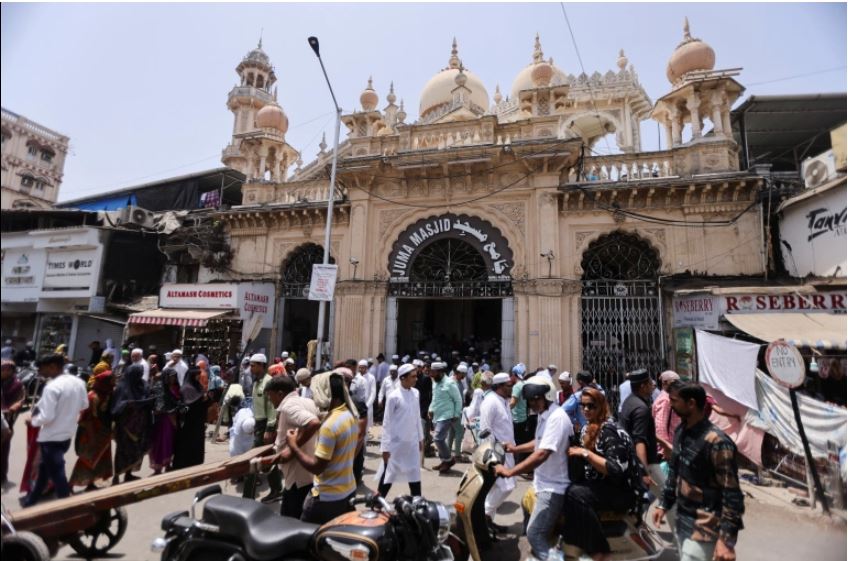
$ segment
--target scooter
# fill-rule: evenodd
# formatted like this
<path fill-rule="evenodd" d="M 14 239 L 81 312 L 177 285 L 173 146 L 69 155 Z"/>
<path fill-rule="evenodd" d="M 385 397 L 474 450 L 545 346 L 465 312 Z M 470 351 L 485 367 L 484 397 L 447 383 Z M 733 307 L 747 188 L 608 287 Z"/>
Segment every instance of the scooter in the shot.
<path fill-rule="evenodd" d="M 494 467 L 504 462 L 506 454 L 503 445 L 491 438 L 488 429 L 479 434 L 480 443 L 472 454 L 472 463 L 460 481 L 455 507 L 457 514 L 457 525 L 451 533 L 448 544 L 456 553 L 456 559 L 469 557 L 474 561 L 483 561 L 486 551 L 492 548 L 493 540 L 487 529 L 484 510 L 485 497 L 496 481 Z M 638 513 L 626 512 L 603 512 L 599 515 L 612 552 L 612 561 L 645 561 L 658 558 L 664 551 L 663 542 L 649 526 L 643 523 Z M 560 542 L 563 557 L 569 561 L 591 561 L 591 557 L 577 547 Z M 526 524 L 535 504 L 535 494 L 531 486 L 522 501 Z M 568 522 L 561 516 L 555 535 L 560 535 L 562 526 Z"/>
<path fill-rule="evenodd" d="M 160 524 L 166 536 L 155 539 L 150 549 L 161 554 L 161 561 L 375 561 L 379 559 L 419 561 L 453 561 L 452 551 L 445 544 L 455 517 L 453 507 L 420 498 L 398 497 L 390 504 L 380 496 L 371 494 L 350 500 L 352 505 L 364 505 L 365 509 L 344 514 L 320 526 L 281 516 L 269 507 L 253 500 L 221 494 L 221 486 L 215 485 L 197 492 L 190 510 L 167 514 Z M 207 498 L 200 518 L 195 515 L 195 505 Z"/>

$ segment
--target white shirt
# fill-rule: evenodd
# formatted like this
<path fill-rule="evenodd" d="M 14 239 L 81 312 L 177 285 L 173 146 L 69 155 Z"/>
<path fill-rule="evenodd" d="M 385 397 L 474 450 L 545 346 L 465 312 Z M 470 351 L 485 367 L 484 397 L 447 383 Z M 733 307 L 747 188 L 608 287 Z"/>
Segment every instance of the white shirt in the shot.
<path fill-rule="evenodd" d="M 466 415 L 469 421 L 473 421 L 480 416 L 482 402 L 484 396 L 484 392 L 480 387 L 474 390 L 470 404 L 466 409 Z"/>
<path fill-rule="evenodd" d="M 483 399 L 480 415 L 480 431 L 489 430 L 496 441 L 503 443 L 515 443 L 513 423 L 508 401 L 494 391 L 490 391 Z M 515 479 L 499 477 L 494 484 L 503 492 L 510 492 L 515 486 Z M 507 453 L 503 464 L 508 468 L 515 466 L 513 454 Z"/>
<path fill-rule="evenodd" d="M 177 373 L 177 376 L 180 387 L 182 387 L 184 380 L 186 374 L 188 369 L 188 365 L 181 359 L 177 362 L 171 360 L 165 367 L 170 367 L 175 369 Z"/>
<path fill-rule="evenodd" d="M 551 403 L 548 409 L 539 415 L 535 437 L 537 449 L 547 450 L 551 452 L 546 461 L 535 468 L 533 484 L 536 493 L 547 491 L 559 494 L 564 494 L 570 482 L 568 471 L 567 451 L 569 443 L 569 438 L 573 433 L 573 426 L 565 410 L 555 403 Z"/>
<path fill-rule="evenodd" d="M 351 386 L 350 391 L 351 396 L 355 401 L 359 401 L 364 403 L 367 402 L 368 392 L 367 382 L 365 378 L 361 373 L 357 372 L 354 376 Z"/>
<path fill-rule="evenodd" d="M 310 387 L 305 386 L 300 388 L 300 396 L 307 399 L 312 399 L 312 392 Z"/>
<path fill-rule="evenodd" d="M 389 376 L 384 378 L 380 387 L 378 398 L 378 403 L 383 404 L 387 396 L 397 387 L 399 387 L 399 379 Z"/>
<path fill-rule="evenodd" d="M 33 415 L 31 424 L 35 427 L 42 427 L 36 440 L 40 442 L 62 442 L 73 438 L 76 432 L 80 412 L 89 407 L 86 385 L 82 380 L 75 376 L 68 374 L 63 374 L 47 382 L 37 405 L 38 413 Z"/>
<path fill-rule="evenodd" d="M 229 433 L 230 434 L 229 451 L 231 457 L 245 453 L 253 447 L 254 438 L 255 418 L 251 407 L 243 407 L 237 411 L 233 419 L 232 426 Z"/>
<path fill-rule="evenodd" d="M 132 364 L 140 364 L 143 368 L 143 372 L 142 379 L 147 383 L 149 382 L 150 366 L 147 360 L 142 358 Z"/>
<path fill-rule="evenodd" d="M 367 391 L 366 404 L 370 410 L 373 406 L 373 404 L 377 397 L 376 379 L 370 371 L 364 375 Z"/>

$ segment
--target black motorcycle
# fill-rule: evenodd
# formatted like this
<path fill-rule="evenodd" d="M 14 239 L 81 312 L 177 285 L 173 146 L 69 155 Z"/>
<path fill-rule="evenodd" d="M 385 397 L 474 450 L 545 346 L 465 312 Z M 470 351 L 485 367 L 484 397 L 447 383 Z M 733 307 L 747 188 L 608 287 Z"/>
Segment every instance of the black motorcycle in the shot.
<path fill-rule="evenodd" d="M 321 526 L 281 516 L 269 507 L 250 499 L 221 494 L 221 486 L 215 485 L 199 491 L 195 496 L 190 512 L 184 511 L 165 515 L 161 525 L 166 537 L 155 539 L 150 549 L 161 554 L 161 561 L 374 561 L 378 560 L 451 561 L 455 558 L 446 544 L 455 516 L 453 507 L 421 498 L 399 497 L 390 504 L 380 496 L 370 494 L 352 499 L 351 505 L 363 504 L 366 510 L 348 512 Z M 207 497 L 200 520 L 195 515 L 195 505 Z"/>

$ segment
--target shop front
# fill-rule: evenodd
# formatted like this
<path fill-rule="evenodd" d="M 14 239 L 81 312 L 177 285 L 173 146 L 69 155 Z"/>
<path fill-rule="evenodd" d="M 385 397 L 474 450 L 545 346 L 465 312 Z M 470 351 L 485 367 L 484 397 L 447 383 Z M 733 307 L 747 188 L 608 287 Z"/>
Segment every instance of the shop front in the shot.
<path fill-rule="evenodd" d="M 202 353 L 215 363 L 222 364 L 235 360 L 244 349 L 255 350 L 267 348 L 274 319 L 275 287 L 270 283 L 216 283 L 212 284 L 166 284 L 161 287 L 159 297 L 159 308 L 129 315 L 126 339 L 138 346 L 148 350 L 151 346 L 164 351 L 180 347 L 187 358 Z"/>

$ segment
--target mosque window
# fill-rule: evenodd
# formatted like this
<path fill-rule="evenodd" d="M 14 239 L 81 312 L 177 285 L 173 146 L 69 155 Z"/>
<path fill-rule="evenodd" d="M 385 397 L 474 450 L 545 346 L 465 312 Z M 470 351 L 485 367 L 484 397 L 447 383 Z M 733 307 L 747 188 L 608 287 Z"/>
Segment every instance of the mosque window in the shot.
<path fill-rule="evenodd" d="M 21 186 L 23 187 L 30 188 L 35 185 L 36 181 L 35 178 L 29 175 L 24 175 L 22 176 L 21 177 Z"/>
<path fill-rule="evenodd" d="M 52 162 L 53 158 L 55 157 L 55 153 L 51 150 L 42 150 L 41 153 L 41 160 L 49 163 Z"/>
<path fill-rule="evenodd" d="M 31 142 L 27 146 L 27 154 L 28 158 L 33 159 L 38 155 L 39 150 L 37 145 L 36 144 Z"/>

